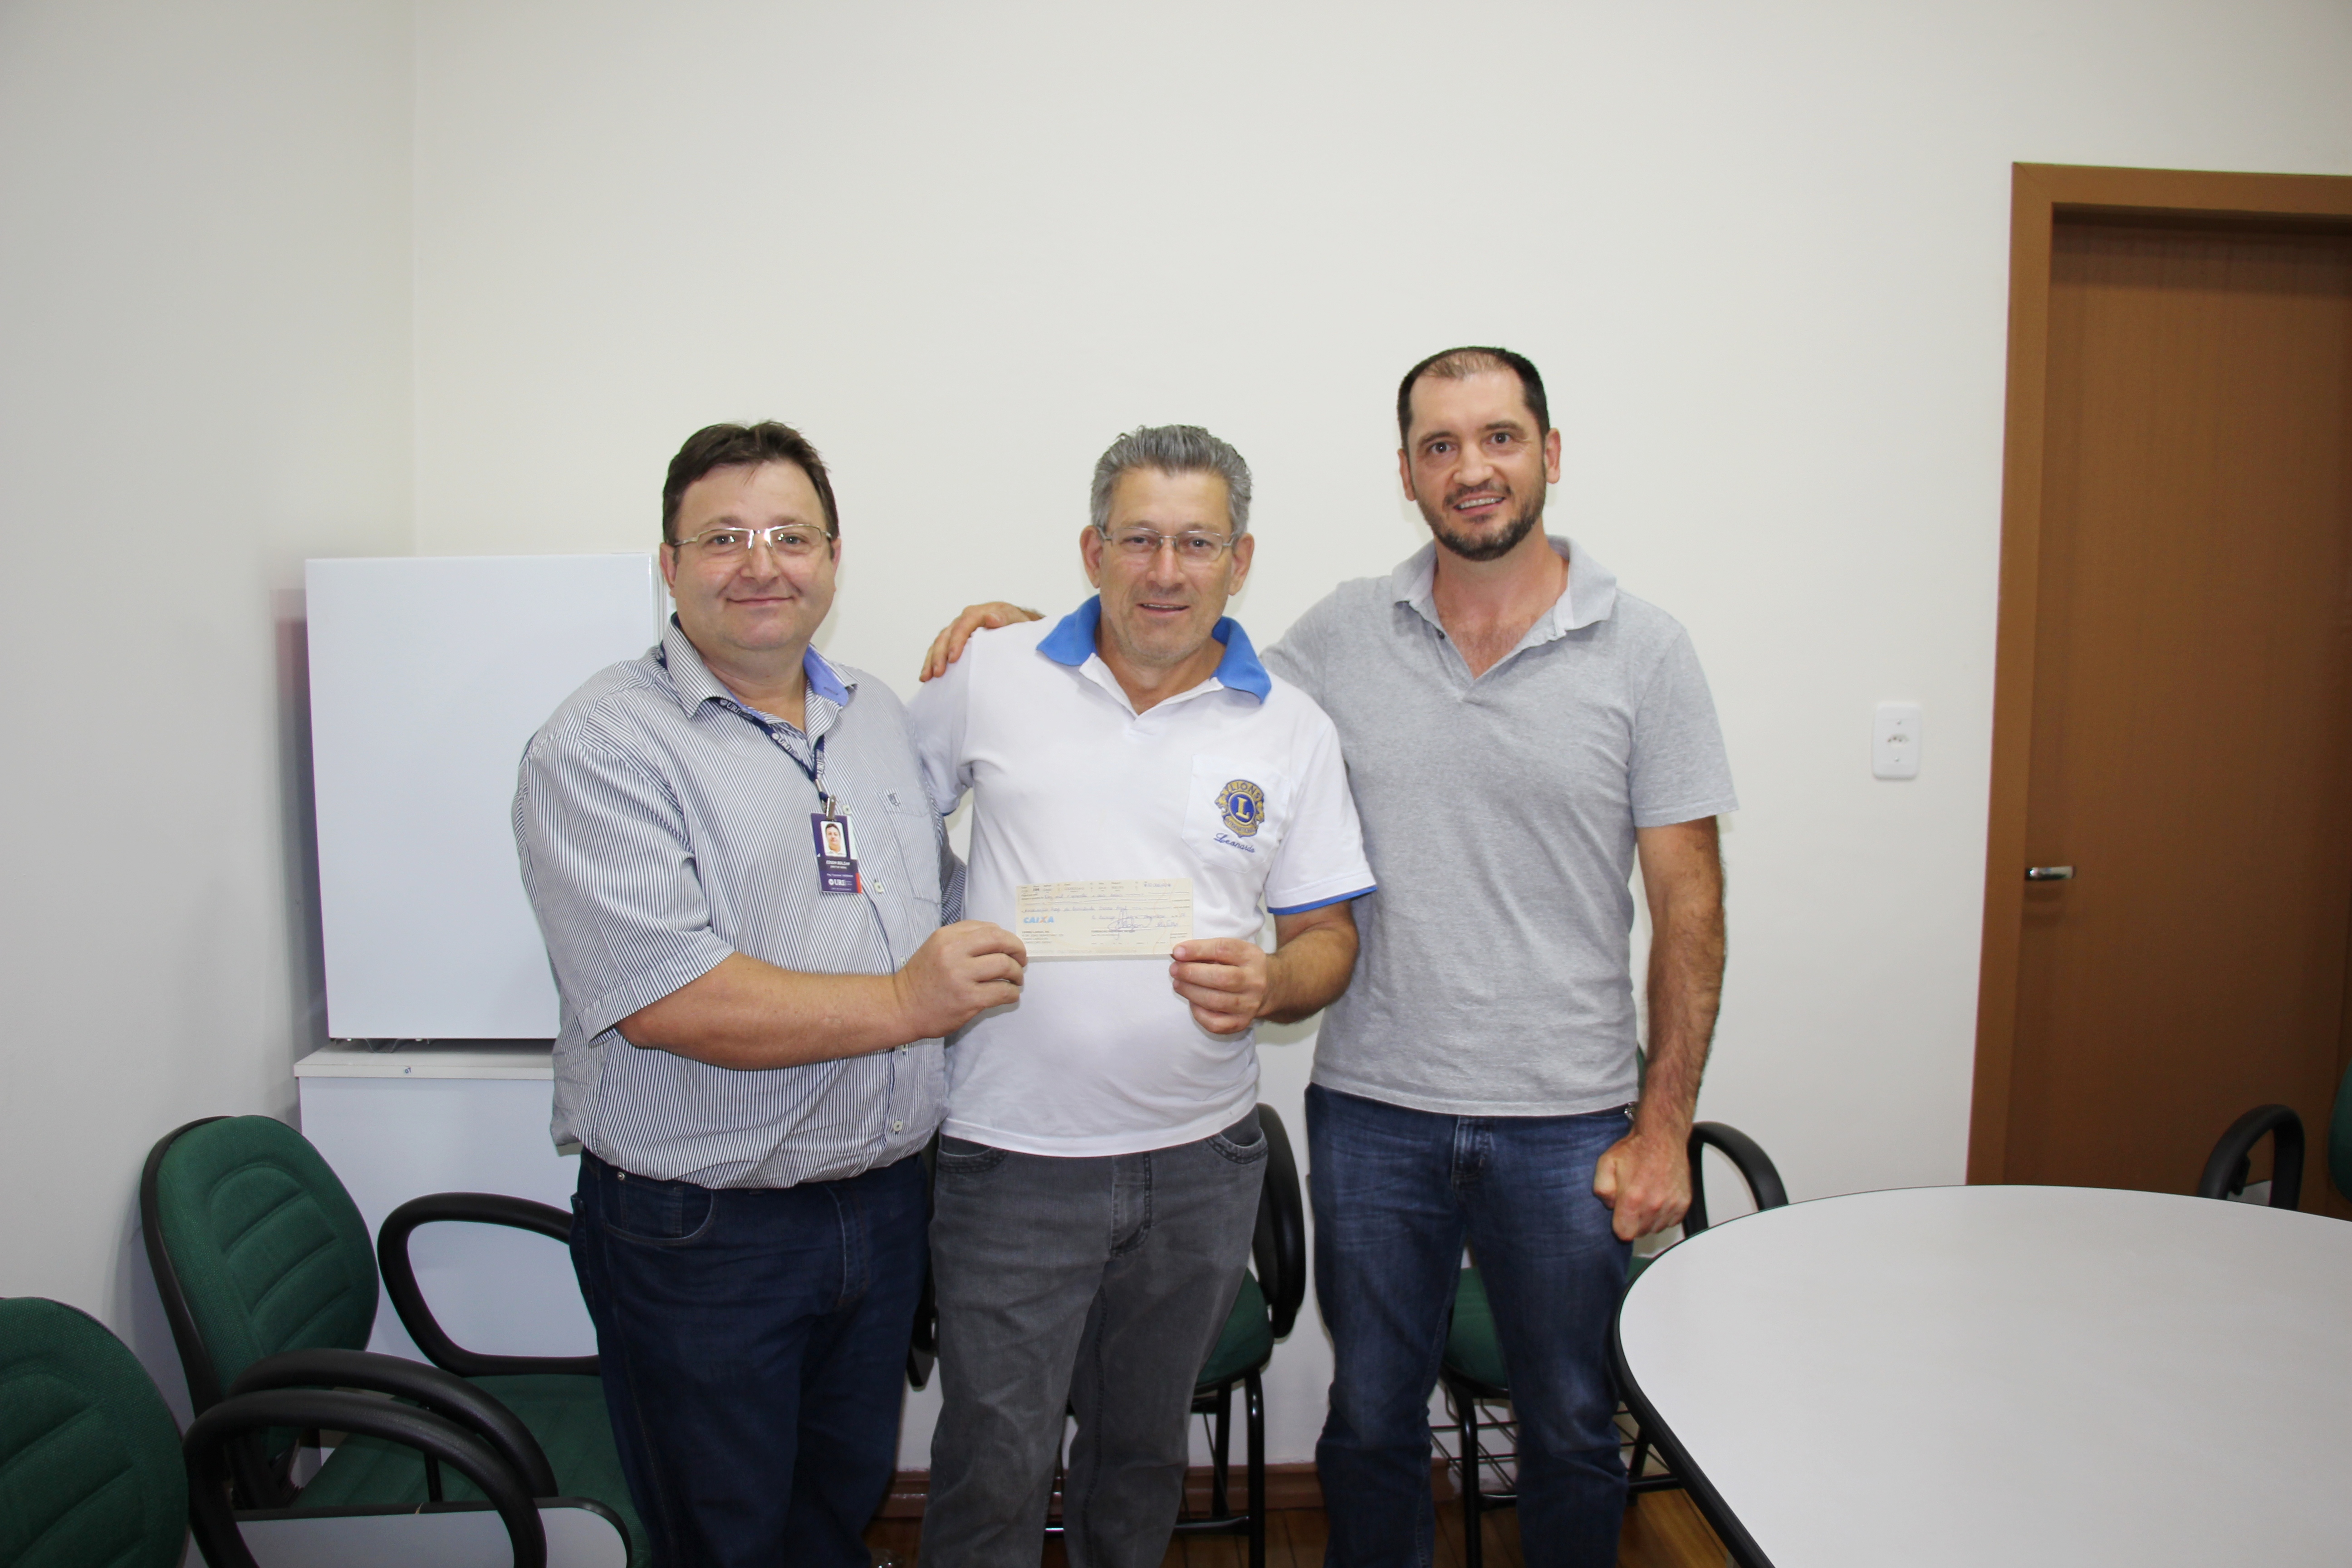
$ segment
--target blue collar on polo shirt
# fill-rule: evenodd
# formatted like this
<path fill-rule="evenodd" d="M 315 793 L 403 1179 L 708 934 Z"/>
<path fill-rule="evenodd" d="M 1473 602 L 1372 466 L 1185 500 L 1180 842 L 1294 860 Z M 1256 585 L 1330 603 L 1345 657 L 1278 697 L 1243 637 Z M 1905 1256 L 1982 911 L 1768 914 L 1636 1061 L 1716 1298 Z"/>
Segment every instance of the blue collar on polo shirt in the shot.
<path fill-rule="evenodd" d="M 1220 617 L 1211 634 L 1225 648 L 1214 674 L 1221 685 L 1248 694 L 1262 703 L 1271 692 L 1270 678 L 1258 658 L 1246 632 L 1232 616 Z M 1102 612 L 1098 595 L 1065 616 L 1039 644 L 1038 652 L 1055 662 L 1072 668 L 1081 667 L 1096 654 L 1097 633 Z"/>

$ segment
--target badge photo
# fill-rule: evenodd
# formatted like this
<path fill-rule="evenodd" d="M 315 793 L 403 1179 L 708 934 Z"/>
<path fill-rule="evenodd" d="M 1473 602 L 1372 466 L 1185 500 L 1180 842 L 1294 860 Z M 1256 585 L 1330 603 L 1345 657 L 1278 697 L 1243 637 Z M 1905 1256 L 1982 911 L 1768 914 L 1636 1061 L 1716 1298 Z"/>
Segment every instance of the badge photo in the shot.
<path fill-rule="evenodd" d="M 849 817 L 819 813 L 811 814 L 812 831 L 820 890 L 826 893 L 851 893 L 862 891 Z"/>

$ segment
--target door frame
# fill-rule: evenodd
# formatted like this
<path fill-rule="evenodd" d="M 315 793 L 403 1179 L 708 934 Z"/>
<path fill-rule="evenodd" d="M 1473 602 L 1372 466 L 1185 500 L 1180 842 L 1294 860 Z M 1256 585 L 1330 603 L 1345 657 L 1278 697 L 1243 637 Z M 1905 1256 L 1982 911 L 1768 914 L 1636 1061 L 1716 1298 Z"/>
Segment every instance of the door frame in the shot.
<path fill-rule="evenodd" d="M 2012 168 L 2010 298 L 1999 604 L 1982 943 L 1967 1179 L 1970 1184 L 2005 1181 L 2025 885 L 2023 878 L 2038 616 L 2051 276 L 2054 226 L 2061 218 L 2179 221 L 2262 228 L 2352 231 L 2352 176 L 2220 173 L 2017 163 Z"/>

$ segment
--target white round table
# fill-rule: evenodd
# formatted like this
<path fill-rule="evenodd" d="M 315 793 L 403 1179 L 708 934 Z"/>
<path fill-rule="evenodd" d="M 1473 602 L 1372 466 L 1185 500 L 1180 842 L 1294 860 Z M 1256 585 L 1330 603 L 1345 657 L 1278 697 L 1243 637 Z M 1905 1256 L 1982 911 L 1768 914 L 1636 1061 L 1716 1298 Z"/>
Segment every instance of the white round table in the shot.
<path fill-rule="evenodd" d="M 2352 1224 L 2312 1215 L 2167 1194 L 2079 1187 L 1977 1186 L 1886 1191 L 1801 1203 L 1720 1224 L 1667 1251 L 1628 1289 L 1616 1323 L 1618 1367 L 1628 1397 L 1738 1559 L 1756 1568 L 2142 1563 L 2352 1564 Z"/>

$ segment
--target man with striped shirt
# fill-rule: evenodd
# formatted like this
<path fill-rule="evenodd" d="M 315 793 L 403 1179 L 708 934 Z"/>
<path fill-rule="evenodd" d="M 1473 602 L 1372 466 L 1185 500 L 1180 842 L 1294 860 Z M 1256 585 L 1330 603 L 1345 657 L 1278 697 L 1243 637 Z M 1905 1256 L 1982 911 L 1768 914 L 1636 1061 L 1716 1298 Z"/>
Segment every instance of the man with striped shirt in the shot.
<path fill-rule="evenodd" d="M 1018 1000 L 1025 953 L 1009 931 L 961 916 L 961 874 L 929 801 L 898 699 L 874 677 L 830 663 L 809 645 L 831 605 L 840 552 L 838 515 L 824 464 L 801 435 L 769 422 L 698 431 L 672 460 L 664 489 L 662 565 L 677 609 L 658 647 L 590 679 L 527 747 L 513 813 L 521 866 L 562 997 L 552 1133 L 583 1152 L 571 1247 L 597 1334 L 604 1389 L 627 1481 L 657 1563 L 678 1565 L 806 1563 L 866 1568 L 862 1530 L 883 1497 L 895 1459 L 901 1373 L 926 1260 L 922 1149 L 942 1118 L 942 1037 L 985 1009 Z"/>

